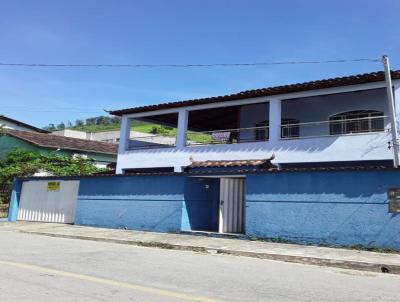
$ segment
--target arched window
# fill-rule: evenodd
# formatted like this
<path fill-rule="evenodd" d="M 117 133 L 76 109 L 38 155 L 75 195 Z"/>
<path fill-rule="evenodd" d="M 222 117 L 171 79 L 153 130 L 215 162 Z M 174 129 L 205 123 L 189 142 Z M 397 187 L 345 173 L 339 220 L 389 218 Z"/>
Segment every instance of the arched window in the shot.
<path fill-rule="evenodd" d="M 383 112 L 372 110 L 360 110 L 356 111 L 350 111 L 334 115 L 329 118 L 330 134 L 331 135 L 358 133 L 373 132 L 384 131 L 384 116 Z"/>
<path fill-rule="evenodd" d="M 281 138 L 290 138 L 299 137 L 299 120 L 295 119 L 287 118 L 281 120 Z"/>

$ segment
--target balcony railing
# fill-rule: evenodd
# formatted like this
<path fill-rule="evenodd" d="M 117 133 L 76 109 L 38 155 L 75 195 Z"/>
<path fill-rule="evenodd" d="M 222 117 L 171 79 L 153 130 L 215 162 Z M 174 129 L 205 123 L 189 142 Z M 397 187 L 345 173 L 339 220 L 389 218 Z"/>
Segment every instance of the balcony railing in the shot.
<path fill-rule="evenodd" d="M 378 116 L 374 117 L 369 117 L 363 118 L 334 120 L 317 122 L 301 123 L 296 123 L 284 125 L 281 126 L 281 139 L 287 139 L 304 138 L 343 135 L 350 135 L 366 133 L 380 132 L 385 131 L 386 116 Z"/>
<path fill-rule="evenodd" d="M 269 126 L 261 126 L 259 127 L 240 128 L 234 129 L 227 129 L 207 131 L 188 131 L 187 139 L 187 145 L 190 146 L 195 145 L 218 144 L 232 144 L 250 142 L 267 141 L 269 137 Z"/>
<path fill-rule="evenodd" d="M 311 138 L 328 136 L 349 135 L 367 133 L 382 132 L 386 130 L 385 127 L 388 123 L 386 116 L 377 116 L 364 118 L 335 120 L 315 122 L 285 124 L 281 125 L 281 139 Z M 227 129 L 207 131 L 187 131 L 187 146 L 223 144 L 232 144 L 269 141 L 269 125 L 263 126 L 245 128 Z M 131 137 L 128 142 L 127 150 L 172 147 L 176 146 L 176 136 L 146 134 L 139 137 Z"/>

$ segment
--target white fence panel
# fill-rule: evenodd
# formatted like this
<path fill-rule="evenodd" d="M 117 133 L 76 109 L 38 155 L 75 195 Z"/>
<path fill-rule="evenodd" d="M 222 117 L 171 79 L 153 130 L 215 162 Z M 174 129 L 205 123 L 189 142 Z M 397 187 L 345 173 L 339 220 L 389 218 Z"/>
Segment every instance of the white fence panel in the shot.
<path fill-rule="evenodd" d="M 22 186 L 22 189 L 17 220 L 63 223 L 73 223 L 74 221 L 76 205 L 79 187 L 79 181 L 59 180 L 37 180 L 33 181 L 25 181 Z"/>

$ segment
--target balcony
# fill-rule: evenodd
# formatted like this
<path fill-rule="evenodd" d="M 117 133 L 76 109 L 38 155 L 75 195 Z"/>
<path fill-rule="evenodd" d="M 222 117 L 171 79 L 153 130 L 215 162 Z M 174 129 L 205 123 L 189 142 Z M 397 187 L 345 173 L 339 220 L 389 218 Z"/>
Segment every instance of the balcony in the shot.
<path fill-rule="evenodd" d="M 385 89 L 373 89 L 373 90 L 315 96 L 292 99 L 255 99 L 240 105 L 234 105 L 216 103 L 215 108 L 189 107 L 152 112 L 133 114 L 123 118 L 117 170 L 151 168 L 167 168 L 178 172 L 191 163 L 189 159 L 202 160 L 251 159 L 265 158 L 275 154 L 275 162 L 279 164 L 289 164 L 323 162 L 383 161 L 392 159 L 392 150 L 388 148 L 388 143 L 391 139 Z"/>
<path fill-rule="evenodd" d="M 384 127 L 389 123 L 387 116 L 380 115 L 360 118 L 334 118 L 329 121 L 325 121 L 301 123 L 295 120 L 282 120 L 281 125 L 281 140 L 289 140 L 307 138 L 315 138 L 331 136 L 355 135 L 388 131 L 390 129 Z M 255 127 L 228 129 L 205 131 L 187 131 L 187 139 L 186 146 L 217 145 L 237 144 L 244 143 L 267 142 L 269 139 L 269 125 Z M 128 150 L 159 148 L 171 148 L 176 147 L 176 131 L 167 132 L 162 134 L 145 134 L 139 132 L 129 139 Z"/>
<path fill-rule="evenodd" d="M 380 89 L 366 91 L 295 99 L 279 100 L 216 108 L 196 110 L 181 110 L 170 113 L 139 117 L 129 121 L 129 137 L 125 146 L 125 150 L 180 148 L 208 145 L 228 145 L 262 143 L 277 147 L 285 141 L 309 138 L 336 137 L 384 132 L 390 129 L 384 90 Z M 293 149 L 297 145 L 293 143 Z M 286 142 L 284 147 L 288 147 Z"/>

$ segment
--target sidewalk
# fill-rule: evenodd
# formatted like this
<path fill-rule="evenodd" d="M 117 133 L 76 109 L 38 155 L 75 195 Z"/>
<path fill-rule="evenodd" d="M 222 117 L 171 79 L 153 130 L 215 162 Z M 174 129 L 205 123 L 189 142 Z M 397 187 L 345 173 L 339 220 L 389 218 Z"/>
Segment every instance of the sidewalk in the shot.
<path fill-rule="evenodd" d="M 65 238 L 109 242 L 140 246 L 182 250 L 209 253 L 217 253 L 290 262 L 317 265 L 376 272 L 383 272 L 395 274 L 400 274 L 400 254 L 391 254 L 332 248 L 297 245 L 235 239 L 218 238 L 194 235 L 147 232 L 138 231 L 109 229 L 59 224 L 26 222 L 1 222 L 0 231 L 11 231 Z"/>

